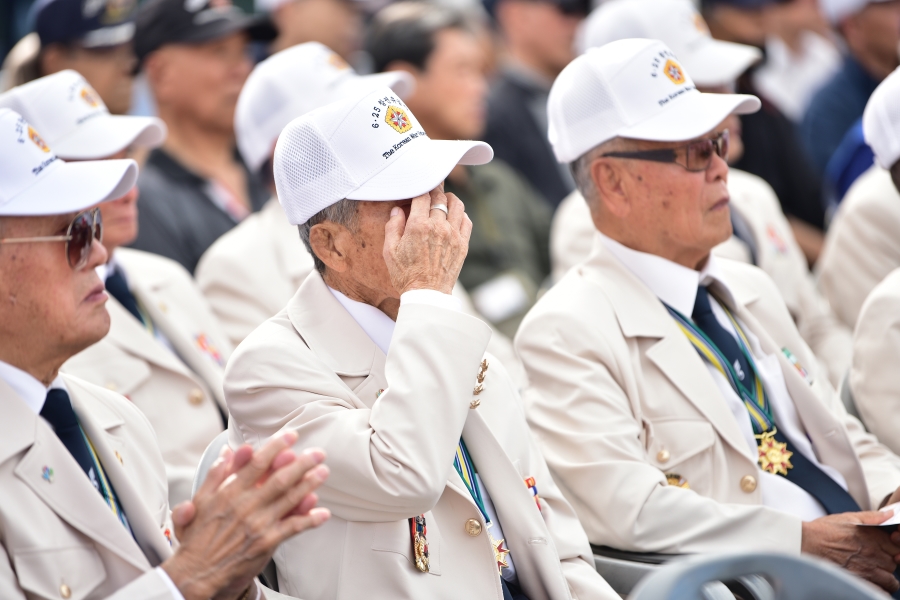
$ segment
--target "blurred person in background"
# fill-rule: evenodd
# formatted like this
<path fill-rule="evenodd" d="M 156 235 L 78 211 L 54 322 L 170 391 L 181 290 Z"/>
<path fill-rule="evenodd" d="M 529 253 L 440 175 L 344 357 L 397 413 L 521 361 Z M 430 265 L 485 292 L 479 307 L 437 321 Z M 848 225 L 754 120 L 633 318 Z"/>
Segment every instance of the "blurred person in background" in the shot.
<path fill-rule="evenodd" d="M 817 289 L 802 252 L 795 240 L 790 226 L 771 187 L 761 178 L 735 168 L 729 168 L 727 182 L 731 205 L 732 237 L 712 250 L 714 254 L 759 266 L 774 280 L 801 334 L 825 366 L 832 384 L 839 385 L 851 363 L 851 329 L 840 321 Z M 734 88 L 735 80 L 762 57 L 757 47 L 714 40 L 703 25 L 703 20 L 689 0 L 611 0 L 594 11 L 586 21 L 583 42 L 587 47 L 600 47 L 615 40 L 627 38 L 661 39 L 681 59 L 701 92 L 725 93 Z M 566 198 L 555 213 L 551 235 L 551 251 L 555 281 L 559 280 L 572 267 L 588 258 L 597 234 L 585 198 L 577 191 Z M 741 122 L 737 115 L 729 115 L 727 125 L 729 132 L 729 165 L 740 161 L 743 151 Z"/>
<path fill-rule="evenodd" d="M 108 292 L 109 332 L 103 339 L 65 361 L 62 371 L 127 396 L 144 414 L 156 432 L 165 467 L 171 505 L 189 499 L 195 471 L 208 444 L 224 427 L 225 406 L 222 385 L 224 366 L 233 349 L 190 275 L 178 264 L 161 256 L 122 247 L 134 241 L 138 231 L 138 187 L 134 187 L 121 197 L 100 204 L 108 260 L 98 271 Z M 0 106 L 14 109 L 33 123 L 62 158 L 73 160 L 95 160 L 127 157 L 133 149 L 158 147 L 164 140 L 166 127 L 159 119 L 151 117 L 112 116 L 86 81 L 74 71 L 68 70 L 22 85 L 0 96 Z"/>
<path fill-rule="evenodd" d="M 445 181 L 445 192 L 456 194 L 463 202 L 473 225 L 468 253 L 458 279 L 470 294 L 477 310 L 509 337 L 514 335 L 519 323 L 536 299 L 538 290 L 549 273 L 549 235 L 552 209 L 521 175 L 500 160 L 478 166 L 456 166 Z M 441 140 L 478 139 L 484 133 L 488 85 L 484 73 L 485 55 L 477 36 L 477 25 L 458 11 L 426 3 L 403 2 L 385 7 L 372 22 L 366 48 L 373 59 L 376 70 L 400 70 L 411 74 L 415 81 L 415 91 L 405 100 L 431 138 Z"/>
<path fill-rule="evenodd" d="M 89 2 L 78 0 L 37 0 L 32 9 L 35 25 L 35 32 L 24 37 L 9 54 L 3 65 L 4 76 L 0 86 L 0 91 L 67 69 L 75 70 L 84 76 L 113 114 L 125 114 L 130 108 L 135 61 L 132 43 L 135 29 L 134 20 L 136 0 L 100 0 Z"/>
<path fill-rule="evenodd" d="M 546 105 L 550 87 L 557 75 L 576 55 L 574 46 L 576 30 L 589 11 L 588 0 L 487 0 L 486 7 L 494 18 L 502 40 L 504 54 L 497 78 L 489 95 L 487 125 L 483 137 L 494 149 L 496 157 L 509 165 L 530 182 L 550 206 L 555 208 L 575 187 L 567 168 L 556 163 L 546 137 L 547 127 Z"/>
<path fill-rule="evenodd" d="M 362 0 L 257 0 L 255 4 L 256 9 L 268 12 L 278 32 L 278 36 L 271 44 L 270 49 L 273 54 L 296 45 L 311 41 L 318 42 L 326 46 L 350 63 L 355 61 L 357 52 L 361 49 L 364 30 L 363 25 Z"/>
<path fill-rule="evenodd" d="M 820 4 L 825 17 L 840 34 L 846 45 L 846 53 L 841 67 L 813 98 L 806 112 L 801 127 L 802 140 L 815 168 L 822 174 L 847 132 L 862 115 L 868 99 L 879 83 L 899 65 L 898 48 L 900 44 L 900 0 L 821 0 Z"/>
<path fill-rule="evenodd" d="M 168 126 L 168 136 L 163 146 L 151 153 L 139 179 L 139 187 L 145 202 L 141 211 L 139 234 L 132 247 L 165 256 L 178 262 L 192 273 L 203 253 L 215 240 L 265 203 L 269 194 L 255 175 L 248 170 L 235 146 L 234 115 L 239 93 L 252 68 L 247 48 L 249 40 L 270 41 L 276 33 L 266 17 L 250 17 L 222 0 L 149 0 L 140 7 L 136 21 L 135 50 L 158 108 L 159 116 Z"/>
<path fill-rule="evenodd" d="M 738 80 L 736 92 L 759 96 L 763 103 L 760 112 L 741 116 L 745 154 L 733 166 L 763 178 L 773 188 L 790 223 L 796 240 L 811 266 L 815 263 L 821 251 L 826 223 L 826 217 L 821 176 L 812 165 L 799 138 L 796 123 L 781 111 L 782 102 L 768 100 L 764 92 L 759 89 L 762 80 L 762 87 L 784 87 L 778 82 L 786 79 L 798 82 L 793 95 L 800 105 L 805 105 L 804 95 L 808 98 L 833 66 L 822 46 L 828 43 L 824 38 L 811 38 L 814 49 L 792 69 L 788 68 L 779 77 L 758 78 L 754 69 Z M 793 0 L 787 3 L 764 0 L 748 3 L 737 0 L 704 0 L 702 12 L 712 34 L 717 39 L 763 47 L 771 39 L 791 40 L 821 28 L 814 5 L 810 6 L 808 0 Z M 813 71 L 812 75 L 801 75 L 808 70 Z M 796 111 L 797 107 L 792 105 L 789 110 Z M 759 68 L 767 68 L 764 62 Z"/>

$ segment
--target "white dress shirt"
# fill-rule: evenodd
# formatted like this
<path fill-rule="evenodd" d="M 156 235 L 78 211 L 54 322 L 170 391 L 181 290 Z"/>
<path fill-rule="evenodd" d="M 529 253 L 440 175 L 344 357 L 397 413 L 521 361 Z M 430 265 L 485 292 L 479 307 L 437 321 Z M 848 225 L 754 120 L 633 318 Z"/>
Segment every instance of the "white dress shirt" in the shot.
<path fill-rule="evenodd" d="M 62 378 L 58 376 L 49 387 L 46 386 L 30 374 L 7 363 L 0 361 L 0 379 L 10 386 L 13 390 L 35 414 L 39 415 L 43 407 L 50 389 L 61 389 L 69 393 Z M 176 600 L 184 600 L 183 596 L 165 571 L 160 566 L 155 569 L 169 588 L 172 595 Z"/>
<path fill-rule="evenodd" d="M 711 254 L 703 270 L 698 272 L 658 256 L 633 250 L 600 233 L 600 237 L 605 248 L 619 260 L 663 302 L 688 317 L 692 314 L 698 286 L 707 285 L 713 281 L 731 297 L 731 292 L 719 274 L 717 258 Z M 794 450 L 799 452 L 846 490 L 848 485 L 842 475 L 834 468 L 821 464 L 797 414 L 796 408 L 787 388 L 777 355 L 764 353 L 756 335 L 738 321 L 750 344 L 750 349 L 779 429 L 792 444 Z M 760 470 L 759 484 L 764 505 L 796 516 L 806 522 L 827 515 L 820 503 L 810 494 L 784 477 Z M 756 464 L 758 458 L 758 448 L 747 408 L 721 372 L 708 362 L 704 362 L 738 424 L 747 444 L 748 454 Z M 711 308 L 718 322 L 737 340 L 737 334 L 728 316 L 714 297 L 710 295 Z"/>
<path fill-rule="evenodd" d="M 395 326 L 395 322 L 383 312 L 374 306 L 352 300 L 340 292 L 329 287 L 330 291 L 376 345 L 387 355 Z M 459 298 L 433 290 L 411 290 L 400 295 L 401 306 L 405 304 L 424 304 L 461 312 L 462 306 Z M 502 528 L 486 487 L 481 482 L 480 476 L 476 474 L 490 523 L 489 533 L 492 539 L 497 540 L 504 539 Z M 515 581 L 516 577 L 512 554 L 506 556 L 509 567 L 502 570 L 502 577 L 508 581 Z"/>

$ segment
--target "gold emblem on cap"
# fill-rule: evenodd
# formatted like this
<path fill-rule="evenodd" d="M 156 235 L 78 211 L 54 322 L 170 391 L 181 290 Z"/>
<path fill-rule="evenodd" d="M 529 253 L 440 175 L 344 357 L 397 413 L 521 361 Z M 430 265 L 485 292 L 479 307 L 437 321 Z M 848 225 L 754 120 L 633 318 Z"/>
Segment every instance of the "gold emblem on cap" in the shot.
<path fill-rule="evenodd" d="M 29 125 L 28 128 L 28 135 L 32 142 L 45 153 L 50 153 L 50 148 L 38 133 Z"/>
<path fill-rule="evenodd" d="M 668 59 L 663 68 L 664 73 L 669 80 L 678 85 L 685 83 L 686 79 L 683 71 L 680 65 L 672 59 Z"/>
<path fill-rule="evenodd" d="M 100 105 L 99 97 L 95 91 L 89 86 L 85 86 L 80 92 L 80 96 L 88 105 L 92 107 L 96 107 Z"/>
<path fill-rule="evenodd" d="M 412 128 L 412 123 L 406 111 L 399 107 L 394 105 L 389 105 L 386 111 L 385 118 L 386 123 L 399 133 L 404 133 L 408 131 Z"/>
<path fill-rule="evenodd" d="M 339 54 L 333 53 L 328 56 L 327 63 L 333 67 L 339 70 L 345 70 L 351 67 L 349 65 Z"/>

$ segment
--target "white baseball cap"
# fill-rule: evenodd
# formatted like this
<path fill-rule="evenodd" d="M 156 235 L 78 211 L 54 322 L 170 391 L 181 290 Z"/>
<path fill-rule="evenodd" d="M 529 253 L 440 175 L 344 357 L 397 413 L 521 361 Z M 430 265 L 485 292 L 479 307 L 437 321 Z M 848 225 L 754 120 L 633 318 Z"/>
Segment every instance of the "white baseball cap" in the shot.
<path fill-rule="evenodd" d="M 730 85 L 745 71 L 762 57 L 762 53 L 757 47 L 717 40 L 712 37 L 705 21 L 690 0 L 609 0 L 594 10 L 586 20 L 582 42 L 584 49 L 603 46 L 613 41 L 630 38 L 659 39 L 671 49 L 690 73 L 695 84 L 702 87 Z"/>
<path fill-rule="evenodd" d="M 414 198 L 437 187 L 457 164 L 478 165 L 490 162 L 494 152 L 488 144 L 478 141 L 433 140 L 428 137 L 413 114 L 391 89 L 382 88 L 359 97 L 330 104 L 291 121 L 278 138 L 274 155 L 274 177 L 279 200 L 291 224 L 304 224 L 311 216 L 343 199 L 374 201 L 388 201 Z"/>
<path fill-rule="evenodd" d="M 870 146 L 875 155 L 876 162 L 885 169 L 890 169 L 900 158 L 900 67 L 880 83 L 868 100 L 862 119 L 863 132 L 866 143 Z"/>
<path fill-rule="evenodd" d="M 0 95 L 0 108 L 9 108 L 19 113 L 39 130 L 48 144 L 61 158 L 75 160 L 107 158 L 131 146 L 150 148 L 160 145 L 166 137 L 166 127 L 160 119 L 153 117 L 111 115 L 100 97 L 80 74 L 73 70 L 65 70 L 16 87 Z"/>
<path fill-rule="evenodd" d="M 121 197 L 135 185 L 138 172 L 137 164 L 131 159 L 74 162 L 68 163 L 57 157 L 39 134 L 20 114 L 8 109 L 0 108 L 0 216 L 36 216 L 62 214 L 81 211 L 102 202 Z"/>
<path fill-rule="evenodd" d="M 690 140 L 707 133 L 732 113 L 743 114 L 755 112 L 760 108 L 760 100 L 754 96 L 733 94 L 708 94 L 699 92 L 683 66 L 668 47 L 660 41 L 643 39 L 628 39 L 612 42 L 600 48 L 592 48 L 565 67 L 553 84 L 548 99 L 549 139 L 557 159 L 561 163 L 572 162 L 596 146 L 616 137 L 666 142 Z"/>
<path fill-rule="evenodd" d="M 238 99 L 235 115 L 235 129 L 238 147 L 248 167 L 256 172 L 271 155 L 275 143 L 282 130 L 291 120 L 319 107 L 344 98 L 358 97 L 365 92 L 388 86 L 403 99 L 414 89 L 414 78 L 407 72 L 391 72 L 364 76 L 360 76 L 338 55 L 318 42 L 307 42 L 279 52 L 258 64 L 247 79 Z"/>
<path fill-rule="evenodd" d="M 890 0 L 819 0 L 819 6 L 824 17 L 833 25 L 838 25 L 846 18 L 862 11 L 868 4 L 888 1 Z"/>

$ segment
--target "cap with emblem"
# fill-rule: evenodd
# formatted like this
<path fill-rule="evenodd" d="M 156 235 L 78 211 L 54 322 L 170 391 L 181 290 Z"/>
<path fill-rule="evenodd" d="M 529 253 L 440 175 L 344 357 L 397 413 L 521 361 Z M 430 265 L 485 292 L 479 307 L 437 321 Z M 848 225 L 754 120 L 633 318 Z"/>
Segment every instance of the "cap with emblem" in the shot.
<path fill-rule="evenodd" d="M 252 40 L 267 41 L 274 39 L 277 32 L 268 17 L 247 15 L 239 8 L 232 5 L 230 0 L 147 0 L 139 9 L 136 17 L 135 52 L 140 63 L 150 54 L 164 45 L 175 43 L 197 44 L 221 38 L 240 31 L 245 31 Z"/>
<path fill-rule="evenodd" d="M 358 75 L 342 58 L 325 46 L 315 41 L 295 46 L 277 53 L 258 64 L 248 78 L 239 96 L 235 116 L 235 129 L 238 147 L 247 165 L 254 171 L 258 170 L 271 154 L 278 136 L 284 127 L 293 119 L 334 101 L 350 97 L 358 97 L 363 93 L 383 87 L 391 88 L 400 98 L 406 97 L 415 85 L 411 75 L 401 70 L 364 76 Z"/>
<path fill-rule="evenodd" d="M 43 47 L 55 43 L 66 43 L 77 42 L 82 46 L 88 48 L 108 47 L 130 42 L 134 36 L 135 26 L 133 20 L 137 0 L 38 0 L 32 9 L 35 21 L 35 30 Z"/>
<path fill-rule="evenodd" d="M 900 69 L 897 69 L 881 82 L 869 98 L 862 119 L 863 133 L 867 144 L 871 147 L 879 166 L 889 170 L 900 158 Z"/>
<path fill-rule="evenodd" d="M 148 148 L 160 145 L 165 138 L 166 130 L 164 123 L 159 118 L 111 115 L 100 97 L 80 74 L 72 70 L 65 70 L 16 87 L 0 96 L 0 108 L 9 108 L 21 114 L 36 130 L 40 131 L 45 141 L 60 158 L 82 160 L 107 158 L 131 146 Z"/>
<path fill-rule="evenodd" d="M 323 209 L 343 199 L 374 201 L 388 201 L 414 198 L 437 187 L 457 164 L 477 165 L 489 162 L 494 155 L 490 145 L 479 141 L 431 140 L 401 99 L 387 87 L 352 99 L 336 102 L 293 120 L 279 136 L 274 153 L 274 174 L 278 198 L 291 224 L 301 224 Z"/>
<path fill-rule="evenodd" d="M 8 109 L 0 108 L 0 216 L 36 216 L 62 214 L 81 211 L 102 202 L 120 197 L 133 187 L 137 178 L 137 164 L 132 160 L 87 161 L 68 163 L 57 157 L 40 135 L 20 114 Z"/>
<path fill-rule="evenodd" d="M 730 85 L 745 71 L 762 57 L 762 52 L 756 47 L 713 39 L 703 18 L 690 0 L 611 0 L 598 7 L 588 18 L 585 23 L 582 43 L 585 48 L 599 47 L 616 40 L 631 38 L 659 39 L 671 49 L 691 75 L 695 84 L 699 86 L 713 86 Z"/>
<path fill-rule="evenodd" d="M 548 103 L 549 139 L 558 162 L 572 162 L 596 146 L 616 137 L 656 141 L 685 141 L 701 136 L 711 130 L 732 113 L 747 114 L 758 110 L 761 102 L 755 96 L 732 94 L 708 94 L 699 92 L 687 72 L 673 52 L 660 41 L 643 39 L 628 39 L 612 42 L 600 48 L 592 48 L 569 64 L 556 79 L 550 91 Z"/>

